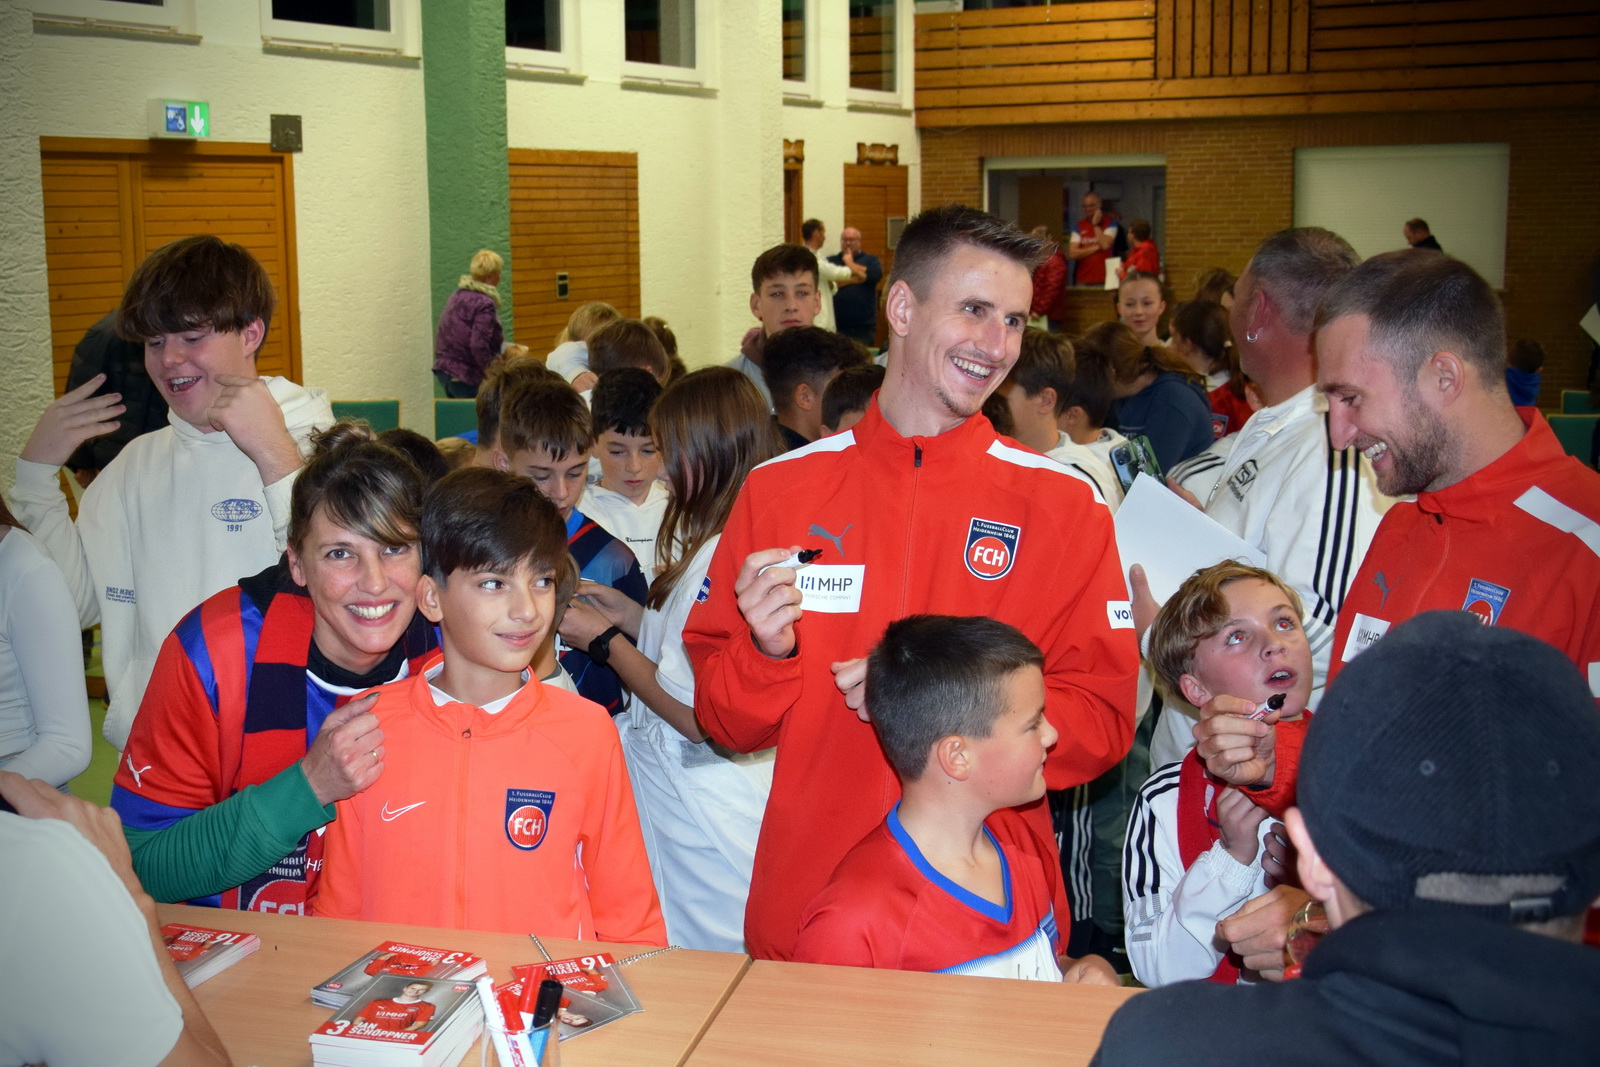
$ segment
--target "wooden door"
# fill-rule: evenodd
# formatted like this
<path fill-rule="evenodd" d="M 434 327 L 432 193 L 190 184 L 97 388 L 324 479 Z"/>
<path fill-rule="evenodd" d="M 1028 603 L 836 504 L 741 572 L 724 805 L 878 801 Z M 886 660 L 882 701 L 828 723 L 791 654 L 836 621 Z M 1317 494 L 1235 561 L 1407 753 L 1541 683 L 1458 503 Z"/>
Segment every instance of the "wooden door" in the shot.
<path fill-rule="evenodd" d="M 893 261 L 893 250 L 888 247 L 889 218 L 906 218 L 908 206 L 908 167 L 898 165 L 844 164 L 844 224 L 860 230 L 863 251 L 878 257 L 882 264 L 884 279 L 879 286 L 880 313 L 877 317 L 876 346 L 883 349 L 886 339 L 886 324 L 881 311 L 881 302 Z"/>
<path fill-rule="evenodd" d="M 1064 181 L 1060 176 L 1022 176 L 1017 179 L 1018 193 L 1018 227 L 1026 232 L 1039 225 L 1046 226 L 1053 238 L 1060 238 L 1063 225 Z"/>
<path fill-rule="evenodd" d="M 521 149 L 509 151 L 512 303 L 517 340 L 538 355 L 548 351 L 573 311 L 586 301 L 599 300 L 612 304 L 625 316 L 640 316 L 637 154 Z M 568 296 L 558 296 L 557 274 L 567 274 Z"/>
<path fill-rule="evenodd" d="M 301 380 L 291 158 L 258 144 L 178 143 L 100 139 L 41 138 L 41 163 L 55 389 L 64 389 L 74 347 L 92 325 L 119 304 L 128 276 L 150 251 L 179 238 L 207 232 L 248 248 L 262 263 L 277 293 L 277 308 L 256 362 L 259 373 Z"/>

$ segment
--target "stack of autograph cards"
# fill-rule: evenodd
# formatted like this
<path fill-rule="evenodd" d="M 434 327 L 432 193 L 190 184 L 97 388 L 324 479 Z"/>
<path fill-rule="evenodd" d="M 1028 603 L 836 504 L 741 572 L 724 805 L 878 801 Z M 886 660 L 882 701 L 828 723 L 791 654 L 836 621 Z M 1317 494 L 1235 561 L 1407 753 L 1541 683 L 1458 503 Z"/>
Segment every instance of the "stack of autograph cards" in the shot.
<path fill-rule="evenodd" d="M 310 991 L 312 1000 L 323 1007 L 341 1008 L 364 994 L 367 987 L 382 975 L 431 979 L 457 979 L 467 983 L 487 972 L 487 966 L 482 957 L 463 950 L 432 948 L 397 942 L 385 942 L 356 960 Z"/>
<path fill-rule="evenodd" d="M 187 986 L 191 989 L 259 949 L 260 941 L 255 934 L 202 928 L 179 923 L 168 923 L 162 927 L 161 933 L 168 952 Z"/>
<path fill-rule="evenodd" d="M 497 993 L 504 991 L 517 998 L 529 1000 L 524 1012 L 532 1013 L 531 998 L 523 998 L 524 991 L 535 992 L 544 979 L 553 979 L 562 982 L 566 990 L 558 1016 L 560 1040 L 564 1041 L 599 1028 L 643 1009 L 609 953 L 596 953 L 591 955 L 512 967 L 513 980 L 495 989 Z"/>
<path fill-rule="evenodd" d="M 361 992 L 310 1035 L 313 1063 L 321 1067 L 444 1067 L 456 1064 L 482 1030 L 483 1014 L 474 985 L 468 980 L 381 974 L 369 981 Z"/>

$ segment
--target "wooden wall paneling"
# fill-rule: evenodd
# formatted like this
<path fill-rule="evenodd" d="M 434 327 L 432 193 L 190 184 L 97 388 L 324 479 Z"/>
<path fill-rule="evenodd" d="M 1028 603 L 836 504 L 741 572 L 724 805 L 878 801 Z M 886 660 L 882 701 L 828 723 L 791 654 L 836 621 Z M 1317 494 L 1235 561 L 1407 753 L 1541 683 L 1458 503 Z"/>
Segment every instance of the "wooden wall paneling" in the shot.
<path fill-rule="evenodd" d="M 1174 52 L 1174 64 L 1173 77 L 1188 78 L 1195 73 L 1194 48 L 1197 28 L 1204 32 L 1205 24 L 1196 21 L 1196 8 L 1200 0 L 1169 0 L 1169 6 L 1175 7 Z"/>
<path fill-rule="evenodd" d="M 931 56 L 918 68 L 919 85 L 925 76 L 939 71 L 971 69 L 975 67 L 994 69 L 1041 64 L 1131 60 L 1154 60 L 1154 20 L 1144 20 L 1144 32 L 1137 38 L 1060 43 L 993 46 L 976 51 L 951 50 Z"/>
<path fill-rule="evenodd" d="M 1311 0 L 1291 0 L 1291 11 L 1289 35 L 1289 72 L 1294 73 L 1303 73 L 1309 69 L 1309 45 L 1311 21 Z"/>
<path fill-rule="evenodd" d="M 962 99 L 958 90 L 1036 84 L 1048 84 L 1067 87 L 1077 84 L 1148 78 L 1151 68 L 1148 60 L 1038 64 L 1022 66 L 982 67 L 939 72 L 949 77 L 927 80 L 935 84 L 918 84 L 918 107 L 940 106 L 933 103 Z"/>
<path fill-rule="evenodd" d="M 917 124 L 926 127 L 1292 114 L 1330 114 L 1342 110 L 1421 110 L 1434 108 L 1576 106 L 1596 99 L 1600 86 L 1593 63 L 1600 58 L 1600 5 L 1594 0 L 1527 0 L 1511 10 L 1493 0 L 1164 0 L 1145 4 L 1096 2 L 918 16 Z M 1237 99 L 1232 111 L 1220 101 L 1224 82 Z"/>
<path fill-rule="evenodd" d="M 1251 73 L 1251 24 L 1254 5 L 1253 0 L 1232 0 L 1232 42 L 1230 64 L 1230 72 L 1235 75 Z"/>
<path fill-rule="evenodd" d="M 1600 32 L 1600 14 L 1551 17 L 1463 21 L 1451 23 L 1325 27 L 1319 24 L 1315 37 L 1315 47 L 1324 49 L 1386 47 L 1470 43 L 1502 43 L 1520 41 L 1591 37 Z"/>
<path fill-rule="evenodd" d="M 1271 0 L 1248 0 L 1250 8 L 1248 43 L 1249 52 L 1248 72 L 1252 74 L 1270 74 L 1270 42 Z"/>
<path fill-rule="evenodd" d="M 1288 0 L 1262 0 L 1265 11 L 1266 28 L 1262 35 L 1266 61 L 1256 73 L 1285 73 L 1287 69 Z"/>
<path fill-rule="evenodd" d="M 1408 26 L 1427 23 L 1450 23 L 1483 19 L 1503 19 L 1509 14 L 1524 17 L 1595 13 L 1594 0 L 1519 0 L 1509 12 L 1506 0 L 1453 0 L 1447 3 L 1407 2 L 1399 3 L 1373 3 L 1368 0 L 1340 3 L 1335 0 L 1315 0 L 1318 26 L 1322 28 L 1349 26 Z"/>
<path fill-rule="evenodd" d="M 1036 43 L 1084 42 L 1149 37 L 1158 19 L 1147 11 L 1135 17 L 1086 21 L 1043 21 L 1033 24 L 918 32 L 918 51 L 937 52 Z M 1170 11 L 1171 5 L 1163 4 L 1159 10 Z"/>
<path fill-rule="evenodd" d="M 640 315 L 637 186 L 637 158 L 635 154 L 519 149 L 509 151 L 511 254 L 514 263 L 512 305 L 519 336 L 536 351 L 554 339 L 577 306 L 589 300 L 604 300 L 629 317 Z M 569 297 L 564 300 L 556 296 L 556 273 L 569 274 Z"/>
<path fill-rule="evenodd" d="M 1159 79 L 1173 77 L 1175 66 L 1175 7 L 1179 0 L 1161 0 L 1157 8 L 1156 29 L 1156 66 L 1155 77 Z"/>
<path fill-rule="evenodd" d="M 119 304 L 126 277 L 123 221 L 126 162 L 115 159 L 46 159 L 41 160 L 46 262 L 52 341 L 52 368 L 56 395 L 64 390 L 74 348 L 86 330 Z"/>
<path fill-rule="evenodd" d="M 1502 88 L 1442 88 L 1401 92 L 1389 89 L 1341 94 L 1298 93 L 1282 96 L 1193 97 L 1166 101 L 1131 99 L 1101 102 L 1046 103 L 999 108 L 967 107 L 946 109 L 938 113 L 938 124 L 953 126 L 1016 125 L 1301 115 L 1326 115 L 1357 112 L 1420 112 L 1515 108 L 1526 109 L 1589 107 L 1600 106 L 1600 93 L 1592 86 L 1585 88 L 1559 84 L 1521 87 L 1513 94 Z"/>
<path fill-rule="evenodd" d="M 1402 48 L 1374 48 L 1327 51 L 1317 50 L 1314 42 L 1311 58 L 1312 71 L 1392 71 L 1408 65 L 1416 67 L 1474 66 L 1482 61 L 1484 45 L 1443 45 Z M 1540 64 L 1556 61 L 1600 58 L 1600 44 L 1593 37 L 1562 40 L 1506 43 L 1494 46 L 1496 66 L 1521 63 Z"/>
<path fill-rule="evenodd" d="M 1232 0 L 1212 0 L 1212 10 L 1211 14 L 1212 32 L 1209 61 L 1203 72 L 1208 75 L 1224 76 L 1231 73 L 1232 11 Z"/>

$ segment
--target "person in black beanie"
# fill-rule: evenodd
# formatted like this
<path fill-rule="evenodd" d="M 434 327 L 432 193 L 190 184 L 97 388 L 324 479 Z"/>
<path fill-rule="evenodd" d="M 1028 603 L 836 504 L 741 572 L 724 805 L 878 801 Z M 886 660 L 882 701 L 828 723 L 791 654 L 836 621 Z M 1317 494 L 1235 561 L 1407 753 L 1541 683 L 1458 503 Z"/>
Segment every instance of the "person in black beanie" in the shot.
<path fill-rule="evenodd" d="M 1299 804 L 1286 818 L 1305 889 L 1325 907 L 1329 931 L 1304 960 L 1302 977 L 1282 983 L 1232 987 L 1203 982 L 1180 983 L 1133 998 L 1110 1020 L 1095 1065 L 1300 1064 L 1589 1064 L 1600 1049 L 1600 954 L 1581 944 L 1584 916 L 1600 891 L 1600 715 L 1587 682 L 1560 650 L 1517 631 L 1486 626 L 1471 612 L 1436 611 L 1403 622 L 1336 677 L 1308 731 L 1300 765 Z"/>

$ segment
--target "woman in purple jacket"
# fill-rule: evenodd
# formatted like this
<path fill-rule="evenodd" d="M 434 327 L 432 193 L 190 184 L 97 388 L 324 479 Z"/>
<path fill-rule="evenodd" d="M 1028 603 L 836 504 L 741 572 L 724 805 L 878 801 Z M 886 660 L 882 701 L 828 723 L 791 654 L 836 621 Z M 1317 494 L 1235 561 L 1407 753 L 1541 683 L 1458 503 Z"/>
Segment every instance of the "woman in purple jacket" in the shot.
<path fill-rule="evenodd" d="M 486 248 L 473 255 L 469 274 L 461 276 L 457 289 L 449 298 L 441 314 L 436 332 L 434 373 L 444 388 L 447 398 L 473 398 L 489 363 L 501 354 L 504 333 L 498 315 L 502 299 L 497 289 L 503 265 L 501 256 Z"/>

